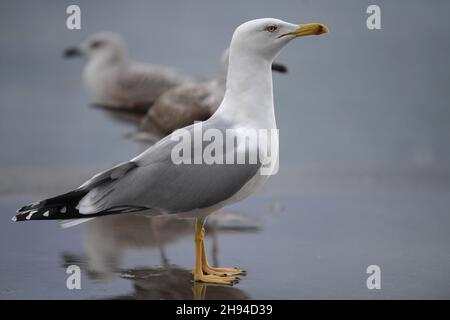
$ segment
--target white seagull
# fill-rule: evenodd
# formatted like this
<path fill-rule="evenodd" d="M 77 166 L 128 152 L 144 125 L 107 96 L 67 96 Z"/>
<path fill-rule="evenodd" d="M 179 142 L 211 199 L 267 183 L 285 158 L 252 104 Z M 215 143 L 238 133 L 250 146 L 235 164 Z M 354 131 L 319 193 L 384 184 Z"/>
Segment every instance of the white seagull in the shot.
<path fill-rule="evenodd" d="M 204 236 L 204 223 L 207 216 L 226 205 L 239 201 L 253 193 L 267 180 L 268 175 L 263 173 L 263 163 L 267 164 L 267 159 L 260 159 L 256 163 L 240 164 L 229 164 L 197 162 L 176 164 L 173 160 L 172 151 L 179 143 L 177 137 L 181 131 L 196 134 L 196 125 L 201 125 L 204 131 L 209 129 L 219 133 L 231 129 L 239 134 L 248 129 L 259 130 L 274 130 L 276 126 L 273 97 L 271 65 L 282 48 L 295 38 L 310 35 L 318 35 L 329 32 L 327 27 L 318 23 L 297 25 L 271 18 L 251 20 L 239 26 L 235 31 L 231 41 L 228 73 L 225 96 L 220 106 L 213 116 L 207 120 L 176 131 L 131 160 L 99 173 L 71 192 L 22 207 L 12 220 L 21 221 L 46 219 L 87 219 L 110 214 L 129 214 L 133 213 L 153 215 L 167 214 L 182 217 L 193 217 L 197 219 L 195 234 L 195 263 L 193 274 L 195 281 L 219 284 L 232 284 L 238 281 L 237 275 L 246 273 L 238 268 L 217 268 L 209 265 L 206 255 Z M 261 148 L 277 152 L 278 134 L 275 142 L 267 138 L 266 145 L 245 143 L 243 150 L 241 145 L 231 145 L 231 150 L 225 150 L 234 157 L 255 153 L 262 155 Z"/>
<path fill-rule="evenodd" d="M 150 65 L 136 62 L 129 60 L 126 45 L 120 35 L 110 32 L 101 32 L 91 36 L 77 47 L 72 47 L 65 50 L 64 55 L 68 57 L 85 56 L 88 60 L 83 72 L 84 84 L 91 97 L 91 102 L 95 105 L 107 108 L 116 109 L 141 113 L 145 113 L 155 100 L 165 91 L 181 84 L 190 79 L 171 68 L 155 65 Z"/>

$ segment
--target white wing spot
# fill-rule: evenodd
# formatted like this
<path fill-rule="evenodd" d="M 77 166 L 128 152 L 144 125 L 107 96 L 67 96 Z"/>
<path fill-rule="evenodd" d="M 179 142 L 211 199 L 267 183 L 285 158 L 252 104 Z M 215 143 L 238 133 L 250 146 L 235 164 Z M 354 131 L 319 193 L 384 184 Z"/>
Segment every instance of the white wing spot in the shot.
<path fill-rule="evenodd" d="M 39 212 L 37 210 L 33 210 L 27 215 L 26 220 L 30 220 L 31 218 L 34 213 Z"/>
<path fill-rule="evenodd" d="M 67 209 L 65 205 L 60 211 L 60 213 L 66 213 Z"/>
<path fill-rule="evenodd" d="M 49 211 L 45 211 L 47 212 L 43 213 L 43 216 L 48 217 L 49 215 Z"/>

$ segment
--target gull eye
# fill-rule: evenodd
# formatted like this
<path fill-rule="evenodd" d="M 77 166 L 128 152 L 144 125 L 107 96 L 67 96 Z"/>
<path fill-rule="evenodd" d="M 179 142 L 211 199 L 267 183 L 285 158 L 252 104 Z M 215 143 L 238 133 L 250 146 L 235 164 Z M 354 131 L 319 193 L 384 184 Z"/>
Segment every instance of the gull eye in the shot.
<path fill-rule="evenodd" d="M 276 31 L 278 28 L 276 25 L 269 25 L 264 29 L 267 31 L 272 33 Z"/>

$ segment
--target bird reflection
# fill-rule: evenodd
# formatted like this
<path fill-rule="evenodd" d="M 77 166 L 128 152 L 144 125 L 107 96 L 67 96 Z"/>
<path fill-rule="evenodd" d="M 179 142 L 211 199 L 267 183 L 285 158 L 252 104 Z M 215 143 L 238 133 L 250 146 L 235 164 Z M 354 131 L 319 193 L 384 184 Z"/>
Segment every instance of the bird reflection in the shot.
<path fill-rule="evenodd" d="M 206 284 L 192 281 L 192 271 L 174 266 L 167 268 L 151 268 L 131 270 L 121 276 L 133 282 L 134 292 L 127 296 L 119 296 L 117 299 L 129 298 L 141 300 L 157 299 L 172 300 L 227 300 L 232 299 L 236 300 L 249 299 L 249 296 L 243 291 L 235 287 Z"/>
<path fill-rule="evenodd" d="M 64 266 L 76 264 L 85 271 L 90 279 L 99 280 L 110 280 L 118 277 L 131 281 L 135 290 L 129 295 L 115 298 L 140 299 L 247 299 L 248 297 L 244 292 L 234 287 L 225 287 L 194 282 L 192 280 L 192 271 L 171 264 L 165 249 L 166 245 L 187 239 L 191 240 L 194 221 L 187 219 L 176 219 L 172 217 L 160 216 L 150 218 L 142 216 L 129 214 L 131 215 L 114 215 L 98 218 L 86 223 L 83 238 L 85 256 L 77 256 L 70 254 L 63 254 Z M 212 259 L 215 265 L 218 265 L 219 247 L 217 233 L 235 232 L 248 233 L 260 231 L 258 222 L 236 213 L 217 212 L 208 219 L 207 227 L 212 238 Z M 155 248 L 159 251 L 160 266 L 123 269 L 126 254 L 132 251 L 151 249 Z"/>

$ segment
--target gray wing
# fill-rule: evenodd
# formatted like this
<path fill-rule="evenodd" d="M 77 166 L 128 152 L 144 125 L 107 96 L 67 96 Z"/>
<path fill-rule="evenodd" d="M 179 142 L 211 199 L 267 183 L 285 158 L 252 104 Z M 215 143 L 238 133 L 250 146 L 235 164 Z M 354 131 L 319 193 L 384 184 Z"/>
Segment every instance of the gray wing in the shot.
<path fill-rule="evenodd" d="M 249 181 L 257 172 L 260 166 L 259 160 L 256 164 L 173 164 L 171 157 L 172 148 L 179 142 L 171 140 L 168 136 L 131 161 L 95 177 L 81 187 L 88 188 L 90 183 L 94 186 L 89 192 L 79 203 L 79 211 L 83 214 L 93 214 L 113 208 L 141 207 L 159 209 L 169 213 L 185 212 L 196 209 L 208 207 L 227 199 L 239 191 L 245 183 Z M 228 124 L 222 120 L 212 119 L 203 123 L 203 130 L 210 128 L 219 128 L 224 131 Z M 185 128 L 192 132 L 193 126 Z"/>
<path fill-rule="evenodd" d="M 200 121 L 208 119 L 213 112 L 210 111 L 214 108 L 210 105 L 214 103 L 215 111 L 222 100 L 214 99 L 210 98 L 215 96 L 216 87 L 214 81 L 205 81 L 201 82 L 192 82 L 181 85 L 167 91 L 157 99 L 148 112 L 145 119 L 142 124 L 144 131 L 148 124 L 156 124 L 157 127 L 165 132 L 169 133 L 177 129 L 190 125 L 196 121 Z M 222 92 L 222 99 L 224 89 Z"/>
<path fill-rule="evenodd" d="M 147 109 L 149 104 L 153 103 L 162 93 L 176 86 L 181 84 L 187 80 L 187 78 L 169 68 L 139 64 L 131 64 L 128 68 L 121 73 L 114 95 L 117 101 L 123 101 L 124 104 L 132 106 L 135 105 L 147 104 Z"/>

